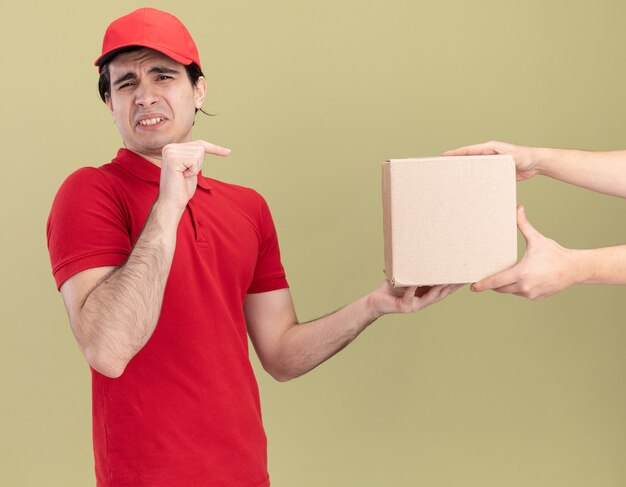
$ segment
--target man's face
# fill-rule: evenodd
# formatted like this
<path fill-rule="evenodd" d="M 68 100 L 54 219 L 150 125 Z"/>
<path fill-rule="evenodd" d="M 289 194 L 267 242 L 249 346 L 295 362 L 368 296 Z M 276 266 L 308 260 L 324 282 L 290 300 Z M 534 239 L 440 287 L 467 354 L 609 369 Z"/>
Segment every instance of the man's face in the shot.
<path fill-rule="evenodd" d="M 195 86 L 191 84 L 184 66 L 156 51 L 149 49 L 141 49 L 116 56 L 109 64 L 111 87 L 107 103 L 124 142 L 126 148 L 151 159 L 160 159 L 163 146 L 169 143 L 178 143 L 190 141 L 196 108 L 200 108 L 206 94 L 206 82 L 201 76 Z"/>

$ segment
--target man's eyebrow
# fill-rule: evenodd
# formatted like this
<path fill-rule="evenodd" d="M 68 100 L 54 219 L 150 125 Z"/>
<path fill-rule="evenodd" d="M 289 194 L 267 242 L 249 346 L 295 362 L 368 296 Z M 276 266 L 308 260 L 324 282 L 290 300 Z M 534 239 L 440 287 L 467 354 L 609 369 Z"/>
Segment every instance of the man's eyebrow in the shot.
<path fill-rule="evenodd" d="M 171 68 L 169 68 L 165 66 L 155 66 L 151 68 L 150 68 L 148 72 L 150 74 L 177 74 L 181 71 Z"/>
<path fill-rule="evenodd" d="M 113 82 L 113 86 L 117 86 L 119 84 L 125 81 L 132 79 L 136 79 L 136 74 L 132 72 L 129 72 L 127 73 Z"/>

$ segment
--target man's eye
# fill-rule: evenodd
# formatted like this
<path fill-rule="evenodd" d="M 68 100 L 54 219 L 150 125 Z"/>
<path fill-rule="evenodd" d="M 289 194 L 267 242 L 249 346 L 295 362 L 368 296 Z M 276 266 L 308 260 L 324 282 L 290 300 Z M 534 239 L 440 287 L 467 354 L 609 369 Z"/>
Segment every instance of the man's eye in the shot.
<path fill-rule="evenodd" d="M 172 78 L 172 77 L 167 75 L 161 75 L 156 79 L 161 80 L 173 79 Z"/>
<path fill-rule="evenodd" d="M 129 82 L 127 82 L 125 83 L 121 85 L 120 85 L 118 89 L 120 89 L 120 90 L 133 85 L 135 83 Z"/>

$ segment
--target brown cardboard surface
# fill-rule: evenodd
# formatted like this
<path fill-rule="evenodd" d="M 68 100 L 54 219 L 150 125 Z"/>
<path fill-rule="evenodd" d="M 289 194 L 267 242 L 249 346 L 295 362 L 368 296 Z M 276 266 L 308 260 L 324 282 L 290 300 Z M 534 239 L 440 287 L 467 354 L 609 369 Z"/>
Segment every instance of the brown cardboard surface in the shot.
<path fill-rule="evenodd" d="M 385 251 L 385 275 L 394 287 L 414 285 L 429 285 L 474 282 L 514 265 L 517 258 L 515 167 L 512 156 L 505 155 L 483 156 L 437 157 L 387 160 L 382 166 L 383 219 Z"/>

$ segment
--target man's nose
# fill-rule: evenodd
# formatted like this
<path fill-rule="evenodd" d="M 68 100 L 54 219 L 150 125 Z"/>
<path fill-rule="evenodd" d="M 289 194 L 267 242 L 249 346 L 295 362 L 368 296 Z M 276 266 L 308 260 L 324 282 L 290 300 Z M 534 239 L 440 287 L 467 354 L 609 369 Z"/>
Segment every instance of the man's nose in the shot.
<path fill-rule="evenodd" d="M 158 96 L 155 89 L 148 83 L 141 83 L 137 88 L 135 94 L 136 96 L 135 103 L 140 106 L 144 107 L 148 107 L 156 103 L 158 99 Z"/>

